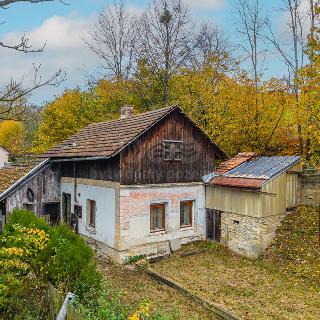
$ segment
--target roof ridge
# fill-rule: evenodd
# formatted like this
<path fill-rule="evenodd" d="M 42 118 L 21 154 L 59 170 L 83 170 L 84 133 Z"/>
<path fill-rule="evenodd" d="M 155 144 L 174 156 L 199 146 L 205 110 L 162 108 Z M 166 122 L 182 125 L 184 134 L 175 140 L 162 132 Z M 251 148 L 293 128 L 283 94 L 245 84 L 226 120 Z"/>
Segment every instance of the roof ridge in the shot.
<path fill-rule="evenodd" d="M 132 116 L 121 119 L 121 118 L 104 121 L 96 122 L 89 124 L 85 127 L 84 128 L 91 126 L 94 126 L 100 124 L 113 123 L 120 122 L 124 122 L 133 118 L 135 118 L 143 115 L 144 116 L 155 113 L 160 112 L 162 112 L 166 110 L 172 110 L 176 108 L 180 108 L 176 105 L 171 105 L 173 106 L 165 107 L 148 111 L 144 112 L 136 113 L 138 114 L 133 114 Z"/>

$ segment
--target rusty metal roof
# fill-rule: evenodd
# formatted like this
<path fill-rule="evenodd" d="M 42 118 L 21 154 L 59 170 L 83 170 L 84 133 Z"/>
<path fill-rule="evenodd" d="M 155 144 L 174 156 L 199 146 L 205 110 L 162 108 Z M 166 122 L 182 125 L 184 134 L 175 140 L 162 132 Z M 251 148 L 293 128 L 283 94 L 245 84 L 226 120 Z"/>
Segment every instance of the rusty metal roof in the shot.
<path fill-rule="evenodd" d="M 261 187 L 267 180 L 265 179 L 258 179 L 240 178 L 236 178 L 221 176 L 215 178 L 209 183 L 212 185 L 228 186 L 229 187 L 244 188 L 257 189 Z"/>
<path fill-rule="evenodd" d="M 45 158 L 73 158 L 96 157 L 106 157 L 106 158 L 114 156 L 157 123 L 162 119 L 176 110 L 183 114 L 180 108 L 176 106 L 174 106 L 134 115 L 128 118 L 92 124 L 84 128 L 61 143 L 51 149 L 41 156 Z M 215 145 L 218 154 L 224 158 L 225 154 L 218 146 L 214 144 L 208 136 L 202 131 L 200 132 L 207 137 L 209 142 Z M 189 120 L 196 126 L 190 119 Z M 197 127 L 200 131 L 201 129 Z"/>

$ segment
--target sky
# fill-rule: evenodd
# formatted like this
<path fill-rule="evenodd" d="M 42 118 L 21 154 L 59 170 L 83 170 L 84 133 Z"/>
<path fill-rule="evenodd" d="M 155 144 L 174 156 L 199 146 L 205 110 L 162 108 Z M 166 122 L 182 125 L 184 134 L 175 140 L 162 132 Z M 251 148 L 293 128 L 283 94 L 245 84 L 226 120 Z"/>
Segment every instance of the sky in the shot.
<path fill-rule="evenodd" d="M 113 0 L 68 0 L 68 5 L 64 5 L 58 1 L 31 4 L 26 2 L 13 4 L 7 9 L 1 10 L 0 41 L 11 44 L 18 42 L 22 34 L 26 34 L 30 39 L 30 43 L 34 49 L 41 48 L 46 43 L 45 51 L 39 53 L 25 54 L 11 50 L 0 48 L 0 67 L 1 73 L 0 86 L 4 86 L 11 79 L 22 80 L 26 86 L 31 85 L 34 73 L 32 65 L 41 66 L 40 73 L 44 79 L 60 69 L 66 73 L 66 79 L 58 88 L 50 87 L 41 88 L 31 96 L 30 102 L 39 105 L 51 100 L 65 89 L 69 89 L 77 87 L 83 88 L 87 81 L 87 75 L 91 75 L 96 72 L 99 61 L 84 44 L 83 39 L 88 37 L 88 32 L 95 22 L 100 11 L 112 4 Z M 209 22 L 217 26 L 225 35 L 231 43 L 236 44 L 239 40 L 234 23 L 235 13 L 235 5 L 234 0 L 185 0 L 194 19 L 198 22 Z M 267 0 L 263 2 L 264 9 L 268 12 L 279 35 L 284 33 L 286 17 L 283 12 L 279 12 L 281 0 Z M 265 77 L 280 76 L 286 74 L 286 68 L 277 55 L 269 55 L 267 59 Z M 145 0 L 127 0 L 127 4 L 130 11 L 137 14 L 148 5 L 149 1 Z"/>

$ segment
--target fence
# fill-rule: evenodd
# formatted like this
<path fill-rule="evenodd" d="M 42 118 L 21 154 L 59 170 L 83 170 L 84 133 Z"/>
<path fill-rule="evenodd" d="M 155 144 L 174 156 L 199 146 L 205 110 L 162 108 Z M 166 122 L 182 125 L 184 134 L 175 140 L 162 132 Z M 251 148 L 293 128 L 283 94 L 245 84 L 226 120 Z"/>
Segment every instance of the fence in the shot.
<path fill-rule="evenodd" d="M 48 295 L 49 311 L 48 320 L 56 320 L 56 318 L 62 305 L 65 298 L 63 295 L 58 292 L 56 288 L 51 284 L 49 284 L 48 291 Z M 67 315 L 67 320 L 84 320 L 84 319 L 78 311 L 71 305 L 68 306 Z"/>

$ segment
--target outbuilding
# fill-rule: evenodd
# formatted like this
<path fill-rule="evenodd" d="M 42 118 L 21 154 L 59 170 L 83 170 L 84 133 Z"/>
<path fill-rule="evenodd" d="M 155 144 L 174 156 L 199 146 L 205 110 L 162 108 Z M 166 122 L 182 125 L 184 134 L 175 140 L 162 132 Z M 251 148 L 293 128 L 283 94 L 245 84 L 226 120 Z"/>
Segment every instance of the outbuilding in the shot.
<path fill-rule="evenodd" d="M 300 201 L 300 190 L 299 177 L 302 169 L 300 156 L 257 156 L 252 153 L 242 153 L 237 156 L 221 164 L 216 171 L 204 177 L 206 188 L 207 230 L 207 238 L 222 242 L 236 252 L 252 257 L 257 257 L 270 243 L 274 237 L 277 227 L 288 211 L 298 205 Z"/>

